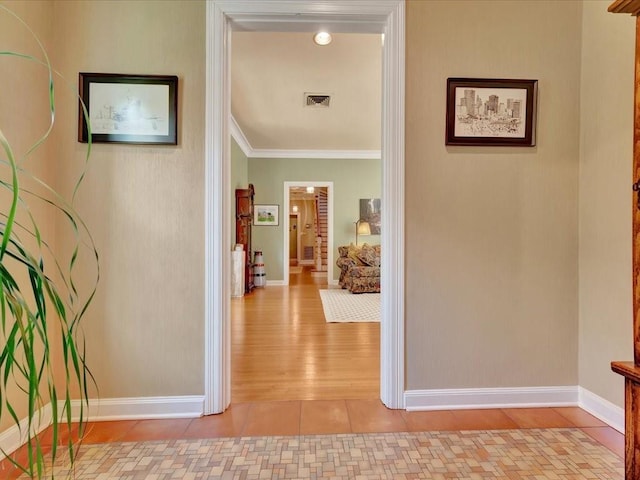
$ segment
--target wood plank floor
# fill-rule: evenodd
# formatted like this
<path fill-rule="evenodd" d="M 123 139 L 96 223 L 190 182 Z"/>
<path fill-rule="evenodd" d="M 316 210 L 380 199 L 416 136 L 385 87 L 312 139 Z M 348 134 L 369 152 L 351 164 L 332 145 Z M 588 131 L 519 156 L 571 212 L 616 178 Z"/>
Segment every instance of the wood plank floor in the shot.
<path fill-rule="evenodd" d="M 318 290 L 327 287 L 326 280 L 313 277 L 306 267 L 302 274 L 291 274 L 289 287 L 271 286 L 257 289 L 241 298 L 232 299 L 232 403 L 278 400 L 379 399 L 380 365 L 380 323 L 326 323 Z"/>

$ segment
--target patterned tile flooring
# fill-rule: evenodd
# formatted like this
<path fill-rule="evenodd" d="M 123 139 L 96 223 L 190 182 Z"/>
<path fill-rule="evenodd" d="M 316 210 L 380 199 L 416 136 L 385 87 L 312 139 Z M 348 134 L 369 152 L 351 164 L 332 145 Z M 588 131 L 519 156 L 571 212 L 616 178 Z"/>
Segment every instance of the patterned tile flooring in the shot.
<path fill-rule="evenodd" d="M 312 479 L 320 478 L 345 479 L 532 479 L 624 479 L 624 461 L 578 428 L 501 430 L 437 432 L 257 437 L 157 441 L 87 445 L 81 452 L 72 478 L 85 480 L 120 479 L 144 480 L 185 479 Z M 61 479 L 71 472 L 59 465 L 53 473 Z"/>
<path fill-rule="evenodd" d="M 378 400 L 366 400 L 254 402 L 234 404 L 223 414 L 190 419 L 131 420 L 94 422 L 88 424 L 72 478 L 96 480 L 116 479 L 141 480 L 228 478 L 371 478 L 496 479 L 623 479 L 624 436 L 578 407 L 546 408 L 514 408 L 477 410 L 407 411 L 389 410 Z M 0 463 L 0 480 L 17 479 L 20 473 L 5 460 Z M 40 438 L 45 451 L 51 450 L 52 434 L 46 430 Z M 54 471 L 57 478 L 66 478 L 65 465 L 62 461 Z M 60 441 L 78 435 L 77 427 L 61 433 Z M 11 455 L 23 463 L 27 449 L 23 447 Z"/>

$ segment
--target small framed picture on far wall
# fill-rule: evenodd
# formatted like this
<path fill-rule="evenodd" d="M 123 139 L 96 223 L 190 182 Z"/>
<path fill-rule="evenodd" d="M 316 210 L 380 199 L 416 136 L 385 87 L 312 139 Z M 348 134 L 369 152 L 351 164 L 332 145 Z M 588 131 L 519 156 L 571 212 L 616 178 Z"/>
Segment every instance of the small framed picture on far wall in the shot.
<path fill-rule="evenodd" d="M 254 207 L 253 224 L 256 226 L 275 226 L 279 225 L 279 205 L 259 205 L 255 204 Z"/>

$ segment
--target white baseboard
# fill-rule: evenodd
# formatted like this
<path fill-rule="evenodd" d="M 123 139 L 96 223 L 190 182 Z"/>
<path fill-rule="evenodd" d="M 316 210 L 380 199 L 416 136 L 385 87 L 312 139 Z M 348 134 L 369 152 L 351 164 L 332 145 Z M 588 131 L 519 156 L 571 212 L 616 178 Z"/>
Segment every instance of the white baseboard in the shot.
<path fill-rule="evenodd" d="M 579 387 L 579 406 L 584 410 L 607 424 L 621 433 L 625 433 L 625 415 L 624 408 L 620 407 L 605 399 L 582 387 Z"/>
<path fill-rule="evenodd" d="M 3 432 L 0 433 L 0 448 L 8 454 L 12 453 L 26 442 L 26 435 L 28 423 L 27 418 L 20 420 L 20 427 L 14 425 Z M 46 404 L 34 418 L 31 430 L 33 435 L 40 433 L 50 425 L 52 420 L 50 404 Z"/>
<path fill-rule="evenodd" d="M 92 421 L 151 419 L 186 418 L 195 418 L 201 416 L 204 410 L 204 396 L 176 396 L 174 397 L 144 397 L 122 398 L 113 398 L 90 400 L 87 420 Z M 80 406 L 77 401 L 73 407 Z"/>
<path fill-rule="evenodd" d="M 624 409 L 582 387 L 576 386 L 558 387 L 487 388 L 473 389 L 443 389 L 406 391 L 404 395 L 406 411 L 492 408 L 575 406 L 579 406 L 588 412 L 620 432 L 624 432 Z M 95 421 L 182 418 L 196 418 L 202 416 L 204 409 L 204 396 L 177 396 L 175 397 L 145 397 L 100 399 L 90 401 L 87 420 Z M 25 442 L 25 436 L 16 425 L 0 433 L 0 447 L 7 453 L 13 452 Z M 32 427 L 32 431 L 39 433 L 51 424 L 51 409 L 49 403 L 41 410 Z M 75 420 L 80 403 L 76 400 L 73 404 Z M 27 429 L 27 420 L 23 419 L 20 427 L 23 432 Z"/>
<path fill-rule="evenodd" d="M 283 280 L 267 280 L 266 285 L 269 286 L 282 286 L 286 285 L 285 281 Z"/>
<path fill-rule="evenodd" d="M 495 408 L 578 406 L 618 431 L 624 433 L 624 424 L 625 416 L 624 409 L 582 387 L 576 386 L 555 387 L 490 388 L 468 389 L 409 390 L 405 392 L 405 407 L 407 411 Z"/>
<path fill-rule="evenodd" d="M 528 407 L 577 406 L 579 397 L 577 386 L 559 386 L 557 387 L 534 387 L 500 388 L 449 389 L 415 390 L 405 391 L 404 400 L 406 411 L 468 409 Z"/>
<path fill-rule="evenodd" d="M 180 418 L 198 418 L 204 413 L 204 396 L 177 396 L 175 397 L 145 397 L 94 399 L 90 400 L 88 409 L 84 413 L 86 420 L 93 421 L 159 419 Z M 19 435 L 21 430 L 25 432 L 28 422 L 24 418 L 21 422 L 20 429 L 15 425 L 0 434 L 0 446 L 6 453 L 11 453 L 25 443 L 26 434 Z M 50 403 L 41 410 L 40 415 L 36 417 L 32 429 L 35 433 L 39 433 L 49 426 L 52 420 Z M 72 417 L 75 422 L 79 419 L 80 401 L 72 401 Z"/>

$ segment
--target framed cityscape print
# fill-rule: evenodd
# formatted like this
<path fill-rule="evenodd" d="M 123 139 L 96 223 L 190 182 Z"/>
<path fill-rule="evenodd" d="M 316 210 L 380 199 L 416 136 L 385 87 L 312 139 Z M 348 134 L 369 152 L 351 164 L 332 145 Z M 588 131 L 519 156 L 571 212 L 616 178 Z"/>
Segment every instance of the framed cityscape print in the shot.
<path fill-rule="evenodd" d="M 535 146 L 537 95 L 537 80 L 504 79 L 447 78 L 446 145 L 495 146 Z"/>

